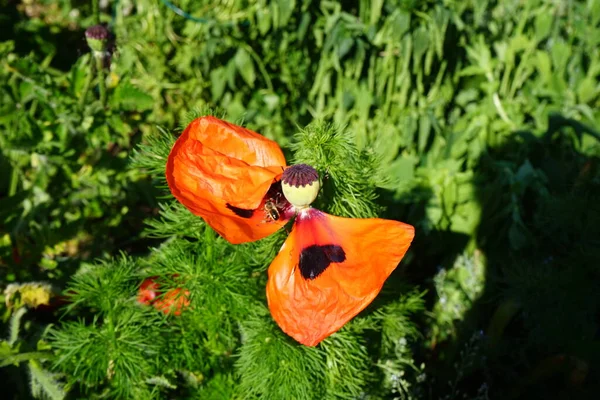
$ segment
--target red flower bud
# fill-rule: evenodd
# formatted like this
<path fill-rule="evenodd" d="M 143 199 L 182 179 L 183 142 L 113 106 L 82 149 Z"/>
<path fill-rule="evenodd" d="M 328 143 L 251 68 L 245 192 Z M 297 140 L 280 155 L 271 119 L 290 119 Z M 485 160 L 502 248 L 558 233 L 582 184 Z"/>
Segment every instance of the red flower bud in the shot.
<path fill-rule="evenodd" d="M 151 277 L 144 280 L 140 286 L 138 294 L 138 302 L 147 305 L 152 305 L 154 308 L 167 314 L 171 312 L 175 315 L 179 316 L 182 310 L 190 305 L 189 297 L 190 293 L 189 290 L 185 290 L 182 294 L 182 289 L 178 288 L 170 290 L 161 295 L 160 290 L 160 285 L 155 280 L 156 277 Z"/>

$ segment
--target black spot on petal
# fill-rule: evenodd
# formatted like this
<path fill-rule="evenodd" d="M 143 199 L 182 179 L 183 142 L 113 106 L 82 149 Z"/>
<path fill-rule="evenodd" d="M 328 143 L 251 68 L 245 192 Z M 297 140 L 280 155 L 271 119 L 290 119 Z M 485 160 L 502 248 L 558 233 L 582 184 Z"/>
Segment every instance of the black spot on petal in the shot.
<path fill-rule="evenodd" d="M 314 279 L 324 272 L 332 262 L 339 263 L 345 261 L 346 257 L 345 252 L 341 246 L 337 245 L 311 245 L 301 251 L 300 255 L 299 266 L 302 277 L 306 279 Z"/>
<path fill-rule="evenodd" d="M 233 206 L 231 204 L 227 203 L 226 202 L 226 207 L 236 214 L 238 216 L 244 218 L 250 218 L 253 216 L 254 210 L 248 209 L 244 209 Z"/>

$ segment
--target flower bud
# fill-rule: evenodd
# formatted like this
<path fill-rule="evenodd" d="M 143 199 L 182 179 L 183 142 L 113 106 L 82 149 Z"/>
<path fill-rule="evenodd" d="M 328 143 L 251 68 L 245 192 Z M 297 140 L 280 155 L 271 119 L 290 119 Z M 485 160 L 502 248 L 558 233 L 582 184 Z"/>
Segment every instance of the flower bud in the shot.
<path fill-rule="evenodd" d="M 107 28 L 102 25 L 95 25 L 88 28 L 85 32 L 86 40 L 89 47 L 93 50 L 95 54 L 99 53 L 103 53 L 106 49 L 107 44 L 109 36 L 109 32 Z"/>
<path fill-rule="evenodd" d="M 304 164 L 298 164 L 287 168 L 284 172 L 282 178 L 282 187 L 283 193 L 286 198 L 295 208 L 300 209 L 307 208 L 315 199 L 320 189 L 320 185 L 317 171 L 311 166 Z"/>

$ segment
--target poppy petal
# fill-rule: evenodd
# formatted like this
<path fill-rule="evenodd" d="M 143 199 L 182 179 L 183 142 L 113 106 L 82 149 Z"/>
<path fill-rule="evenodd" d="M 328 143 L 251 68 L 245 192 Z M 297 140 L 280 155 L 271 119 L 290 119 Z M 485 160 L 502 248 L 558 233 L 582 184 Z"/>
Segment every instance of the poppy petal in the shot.
<path fill-rule="evenodd" d="M 171 290 L 167 292 L 161 297 L 157 298 L 153 303 L 154 309 L 161 311 L 166 314 L 172 313 L 177 316 L 181 315 L 181 311 L 186 308 L 191 304 L 189 299 L 190 293 L 188 290 L 183 291 L 182 289 L 177 288 Z"/>
<path fill-rule="evenodd" d="M 191 122 L 174 145 L 167 160 L 166 173 L 167 182 L 172 193 L 181 203 L 193 213 L 204 218 L 206 222 L 230 242 L 234 244 L 257 240 L 272 234 L 285 224 L 285 217 L 277 221 L 270 220 L 261 209 L 267 200 L 266 195 L 272 186 L 278 182 L 285 167 L 285 159 L 278 145 L 274 142 L 250 130 L 230 124 L 213 117 L 202 117 Z"/>
<path fill-rule="evenodd" d="M 191 139 L 202 143 L 207 147 L 212 149 L 230 158 L 241 160 L 252 166 L 268 167 L 275 166 L 285 166 L 286 162 L 285 158 L 278 144 L 251 130 L 227 122 L 212 116 L 207 116 L 198 118 L 191 122 L 186 129 L 189 133 Z"/>
<path fill-rule="evenodd" d="M 182 309 L 189 306 L 190 304 L 189 298 L 190 294 L 189 290 L 185 290 L 182 294 L 182 289 L 176 288 L 168 291 L 161 296 L 160 295 L 160 285 L 155 281 L 156 277 L 149 277 L 144 280 L 140 286 L 137 299 L 139 303 L 147 305 L 152 305 L 155 309 L 163 312 L 167 314 L 173 311 L 173 314 L 179 316 Z"/>
<path fill-rule="evenodd" d="M 314 209 L 300 211 L 291 233 L 269 268 L 269 278 L 267 286 L 267 297 L 272 316 L 284 332 L 303 344 L 313 346 L 339 329 L 368 305 L 376 297 L 387 278 L 397 266 L 408 249 L 414 236 L 414 227 L 401 222 L 381 219 L 352 219 L 332 216 Z"/>
<path fill-rule="evenodd" d="M 156 298 L 158 289 L 159 289 L 159 285 L 155 281 L 153 276 L 144 280 L 140 287 L 138 294 L 138 302 L 142 304 L 149 304 Z"/>

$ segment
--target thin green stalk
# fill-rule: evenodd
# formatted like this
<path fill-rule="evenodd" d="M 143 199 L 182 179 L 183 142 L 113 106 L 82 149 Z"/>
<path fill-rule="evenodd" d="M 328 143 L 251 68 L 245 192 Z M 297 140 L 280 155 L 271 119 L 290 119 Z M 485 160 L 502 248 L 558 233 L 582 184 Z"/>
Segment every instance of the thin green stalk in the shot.
<path fill-rule="evenodd" d="M 9 328 L 9 332 L 8 345 L 11 347 L 16 343 L 19 338 L 21 318 L 25 315 L 27 311 L 27 307 L 20 307 L 12 316 L 10 322 Z"/>
<path fill-rule="evenodd" d="M 12 171 L 9 190 L 8 195 L 9 197 L 15 195 L 17 191 L 18 182 L 19 176 L 19 172 L 16 166 L 14 166 L 12 170 Z"/>
<path fill-rule="evenodd" d="M 205 258 L 208 262 L 213 262 L 214 260 L 214 255 L 213 250 L 215 235 L 213 230 L 207 227 L 205 227 L 204 238 Z"/>
<path fill-rule="evenodd" d="M 98 74 L 100 96 L 100 100 L 103 107 L 107 106 L 106 105 L 106 79 L 103 66 L 103 56 L 93 55 L 96 60 L 96 67 Z"/>
<path fill-rule="evenodd" d="M 92 10 L 94 18 L 94 23 L 99 25 L 100 21 L 99 2 L 99 0 L 92 0 Z"/>
<path fill-rule="evenodd" d="M 238 44 L 243 47 L 251 56 L 254 60 L 266 84 L 269 91 L 273 93 L 273 86 L 268 72 L 266 69 L 264 64 L 261 59 L 255 51 L 250 46 L 242 42 Z"/>
<path fill-rule="evenodd" d="M 87 76 L 79 101 L 79 108 L 82 110 L 85 104 L 85 101 L 94 76 L 95 61 L 93 56 L 92 54 L 92 58 L 90 60 L 90 67 Z"/>
<path fill-rule="evenodd" d="M 12 354 L 3 357 L 0 361 L 0 368 L 7 367 L 5 366 L 18 364 L 22 362 L 29 361 L 36 359 L 46 360 L 52 358 L 52 353 L 48 352 L 31 352 L 27 353 Z"/>
<path fill-rule="evenodd" d="M 34 118 L 37 110 L 38 100 L 36 99 L 32 101 L 32 104 L 30 109 L 29 112 L 32 118 Z"/>

